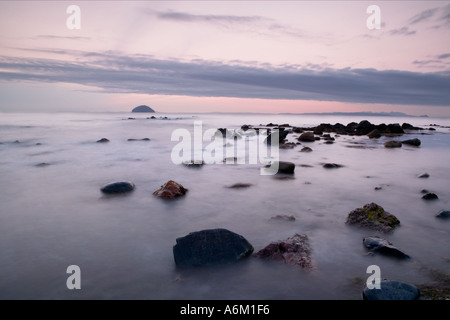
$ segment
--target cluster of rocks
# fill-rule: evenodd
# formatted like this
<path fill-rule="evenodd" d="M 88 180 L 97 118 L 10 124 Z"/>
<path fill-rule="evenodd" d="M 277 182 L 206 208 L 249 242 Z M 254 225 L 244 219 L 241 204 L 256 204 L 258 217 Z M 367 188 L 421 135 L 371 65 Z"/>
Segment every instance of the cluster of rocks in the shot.
<path fill-rule="evenodd" d="M 184 188 L 181 184 L 173 180 L 169 180 L 159 188 L 153 192 L 154 195 L 160 198 L 167 199 L 171 199 L 185 195 L 188 189 Z M 120 182 L 116 182 L 108 184 L 104 186 L 100 189 L 102 193 L 110 195 L 113 194 L 125 194 L 130 192 L 135 189 L 135 185 L 133 182 L 121 181 Z"/>

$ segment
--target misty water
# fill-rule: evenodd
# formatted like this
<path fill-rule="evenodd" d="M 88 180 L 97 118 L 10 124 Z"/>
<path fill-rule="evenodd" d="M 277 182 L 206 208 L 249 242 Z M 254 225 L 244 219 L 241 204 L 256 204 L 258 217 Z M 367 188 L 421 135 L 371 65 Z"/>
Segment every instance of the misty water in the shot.
<path fill-rule="evenodd" d="M 0 299 L 361 299 L 361 292 L 369 275 L 365 272 L 369 265 L 379 265 L 382 277 L 418 285 L 434 281 L 429 273 L 434 269 L 450 274 L 450 221 L 434 217 L 441 210 L 450 210 L 450 142 L 449 119 L 376 117 L 221 114 L 169 114 L 89 113 L 34 114 L 2 113 L 0 121 Z M 197 169 L 172 163 L 171 154 L 178 141 L 170 141 L 174 130 L 183 128 L 194 134 L 194 121 L 201 121 L 204 131 L 209 128 L 239 129 L 244 124 L 257 126 L 268 123 L 313 126 L 323 123 L 348 123 L 366 119 L 374 124 L 407 122 L 428 129 L 430 124 L 439 124 L 435 131 L 413 131 L 401 137 L 370 139 L 366 136 L 339 136 L 333 145 L 318 141 L 279 151 L 280 159 L 297 164 L 293 177 L 260 175 L 261 164 L 207 164 Z M 175 265 L 172 250 L 176 239 L 194 231 L 213 228 L 224 228 L 244 236 L 257 251 L 274 241 L 285 239 L 297 233 L 309 235 L 315 269 L 309 271 L 277 262 L 250 257 L 236 264 L 180 270 Z M 388 235 L 344 224 L 349 212 L 373 201 L 399 218 L 401 225 Z M 404 261 L 378 255 L 369 255 L 362 243 L 363 236 L 380 235 L 412 257 Z M 171 178 L 190 190 L 184 197 L 170 202 L 157 198 L 152 193 Z M 103 185 L 118 181 L 133 181 L 137 188 L 126 196 L 105 196 L 99 191 Z M 68 265 L 78 265 L 81 270 L 81 290 L 67 290 Z M 405 146 L 397 149 L 385 149 L 382 144 L 389 139 L 402 139 L 419 138 L 422 142 L 420 147 Z M 428 189 L 439 196 L 439 200 L 427 201 L 422 199 L 421 189 Z M 293 215 L 296 221 L 277 221 L 270 218 L 278 215 Z M 236 183 L 251 183 L 250 188 L 238 189 L 226 188 Z M 340 164 L 342 168 L 327 170 L 321 166 L 328 162 Z M 313 148 L 311 153 L 298 152 L 304 145 Z M 431 176 L 426 179 L 417 177 L 425 171 Z M 288 134 L 288 140 L 293 142 L 298 134 Z M 101 138 L 108 138 L 110 143 L 96 143 Z M 127 141 L 144 138 L 151 141 Z M 146 119 L 153 114 L 158 119 Z"/>

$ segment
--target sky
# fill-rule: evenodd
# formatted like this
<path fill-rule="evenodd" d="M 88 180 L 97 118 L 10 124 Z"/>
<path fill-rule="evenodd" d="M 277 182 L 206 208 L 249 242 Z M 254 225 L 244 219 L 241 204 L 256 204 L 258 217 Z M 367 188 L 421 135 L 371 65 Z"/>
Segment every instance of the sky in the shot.
<path fill-rule="evenodd" d="M 450 117 L 450 1 L 163 1 L 0 1 L 0 112 L 126 112 L 143 103 L 160 112 L 254 112 L 277 113 L 363 112 L 402 112 L 414 115 Z"/>

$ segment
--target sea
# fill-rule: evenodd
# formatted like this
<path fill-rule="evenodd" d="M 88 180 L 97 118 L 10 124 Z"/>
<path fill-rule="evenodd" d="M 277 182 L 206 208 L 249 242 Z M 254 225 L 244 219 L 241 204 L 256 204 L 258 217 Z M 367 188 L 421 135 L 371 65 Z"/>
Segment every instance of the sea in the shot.
<path fill-rule="evenodd" d="M 360 300 L 365 285 L 371 275 L 370 266 L 379 266 L 380 278 L 405 282 L 419 286 L 435 282 L 434 274 L 450 274 L 450 221 L 435 217 L 442 210 L 450 210 L 450 122 L 449 118 L 213 113 L 0 113 L 0 299 L 79 299 L 210 300 Z M 194 168 L 179 164 L 180 148 L 187 145 L 197 155 L 203 155 L 211 142 L 204 139 L 209 129 L 225 128 L 249 140 L 262 139 L 264 135 L 247 135 L 240 127 L 244 125 L 265 128 L 269 123 L 299 127 L 311 127 L 324 123 L 357 123 L 365 119 L 374 124 L 408 123 L 426 130 L 410 131 L 400 137 L 370 139 L 366 136 L 330 135 L 336 139 L 332 145 L 322 140 L 300 143 L 289 149 L 280 149 L 276 157 L 296 164 L 294 175 L 286 176 L 263 174 L 261 170 L 274 155 L 261 156 L 251 163 L 245 144 L 238 156 L 244 155 L 244 161 L 214 161 Z M 177 239 L 192 232 L 221 227 L 243 236 L 258 251 L 271 243 L 300 233 L 308 236 L 314 268 L 307 270 L 281 262 L 250 257 L 231 264 L 181 269 L 174 263 L 173 248 Z M 400 219 L 400 226 L 388 234 L 347 225 L 346 221 L 348 213 L 373 201 Z M 362 240 L 368 236 L 380 236 L 410 256 L 407 261 L 368 252 Z M 160 199 L 152 193 L 170 179 L 189 189 L 185 196 L 172 200 Z M 135 184 L 135 190 L 125 195 L 108 196 L 99 191 L 103 186 L 118 181 L 129 181 Z M 387 140 L 421 139 L 420 147 L 404 145 L 400 148 L 388 149 L 383 146 Z M 69 266 L 78 266 L 78 288 L 69 287 L 74 275 Z M 422 198 L 424 190 L 435 193 L 439 198 L 428 202 Z M 218 142 L 234 149 L 237 140 L 231 138 Z M 340 168 L 324 169 L 323 163 L 340 164 Z M 296 143 L 299 134 L 289 133 L 287 140 Z M 250 184 L 249 188 L 229 188 L 236 183 Z M 293 216 L 295 220 L 272 219 L 278 215 Z M 299 152 L 307 145 L 313 152 Z M 97 143 L 102 138 L 109 139 L 108 143 Z M 429 178 L 418 178 L 428 172 Z M 224 158 L 235 157 L 225 153 Z"/>

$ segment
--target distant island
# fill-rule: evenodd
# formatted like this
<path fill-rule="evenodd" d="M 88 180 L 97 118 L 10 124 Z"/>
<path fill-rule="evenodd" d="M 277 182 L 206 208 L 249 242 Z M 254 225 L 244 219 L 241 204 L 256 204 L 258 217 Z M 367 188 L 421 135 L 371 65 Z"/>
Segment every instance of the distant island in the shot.
<path fill-rule="evenodd" d="M 342 116 L 380 116 L 399 117 L 423 117 L 428 118 L 428 115 L 422 115 L 418 116 L 406 114 L 401 112 L 331 112 L 329 113 L 280 113 L 280 115 L 288 115 L 292 114 L 299 115 L 321 115 Z"/>
<path fill-rule="evenodd" d="M 134 112 L 141 112 L 154 113 L 155 111 L 151 108 L 145 105 L 141 105 L 136 107 L 131 111 Z"/>

